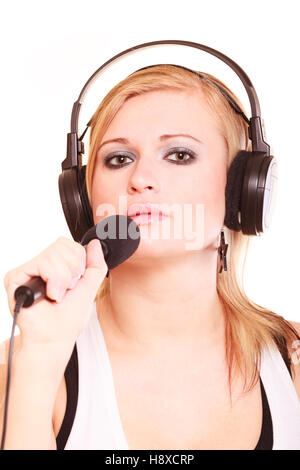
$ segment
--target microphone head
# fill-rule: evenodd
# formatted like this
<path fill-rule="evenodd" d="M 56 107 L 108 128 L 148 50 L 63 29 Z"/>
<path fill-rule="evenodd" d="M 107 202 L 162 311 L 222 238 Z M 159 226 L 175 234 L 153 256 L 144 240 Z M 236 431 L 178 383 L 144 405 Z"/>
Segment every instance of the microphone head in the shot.
<path fill-rule="evenodd" d="M 96 225 L 92 227 L 86 232 L 81 241 L 81 245 L 86 245 L 93 239 L 99 239 L 103 249 L 105 261 L 109 270 L 118 266 L 131 256 L 138 248 L 140 241 L 140 231 L 138 226 L 132 218 L 124 215 L 113 215 L 105 218 Z"/>

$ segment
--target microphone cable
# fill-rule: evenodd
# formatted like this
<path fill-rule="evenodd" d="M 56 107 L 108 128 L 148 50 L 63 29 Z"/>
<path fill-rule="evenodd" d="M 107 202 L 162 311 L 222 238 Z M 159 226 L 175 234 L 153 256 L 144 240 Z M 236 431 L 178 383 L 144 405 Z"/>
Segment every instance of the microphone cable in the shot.
<path fill-rule="evenodd" d="M 3 429 L 2 433 L 1 446 L 0 450 L 4 450 L 5 438 L 6 437 L 7 419 L 9 399 L 9 394 L 11 374 L 12 363 L 14 342 L 15 337 L 14 333 L 19 312 L 23 306 L 27 299 L 26 293 L 22 293 L 17 296 L 16 305 L 15 303 L 13 322 L 12 328 L 9 345 L 9 352 L 7 368 L 7 379 L 6 386 L 5 405 L 4 410 Z"/>

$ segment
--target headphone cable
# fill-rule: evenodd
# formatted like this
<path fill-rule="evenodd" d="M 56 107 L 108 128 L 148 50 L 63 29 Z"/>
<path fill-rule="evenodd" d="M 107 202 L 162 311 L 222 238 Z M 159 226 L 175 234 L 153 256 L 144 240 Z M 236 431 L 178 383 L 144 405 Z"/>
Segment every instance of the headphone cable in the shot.
<path fill-rule="evenodd" d="M 12 328 L 9 345 L 9 352 L 7 368 L 7 379 L 6 386 L 5 405 L 4 410 L 3 429 L 1 442 L 1 446 L 0 450 L 4 450 L 5 439 L 6 435 L 7 419 L 8 410 L 9 396 L 11 373 L 13 353 L 14 341 L 15 338 L 14 333 L 19 312 L 23 306 L 27 298 L 25 293 L 18 296 L 15 306 L 14 311 L 13 323 Z"/>

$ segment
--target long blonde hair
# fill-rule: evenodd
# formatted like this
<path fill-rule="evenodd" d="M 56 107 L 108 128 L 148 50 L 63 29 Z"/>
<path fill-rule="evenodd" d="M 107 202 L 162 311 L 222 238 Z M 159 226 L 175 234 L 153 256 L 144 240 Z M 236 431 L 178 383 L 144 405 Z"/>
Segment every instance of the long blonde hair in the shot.
<path fill-rule="evenodd" d="M 286 346 L 296 338 L 300 339 L 293 327 L 281 316 L 251 301 L 245 293 L 243 285 L 244 267 L 251 237 L 224 227 L 226 243 L 228 243 L 227 262 L 228 270 L 219 274 L 219 259 L 217 265 L 216 280 L 217 292 L 224 307 L 225 315 L 225 335 L 226 353 L 228 368 L 228 377 L 230 385 L 238 370 L 244 374 L 244 390 L 250 390 L 255 384 L 259 376 L 258 371 L 260 364 L 262 347 L 275 344 L 284 355 L 286 351 Z M 93 115 L 90 124 L 89 156 L 87 164 L 86 179 L 88 197 L 91 205 L 91 189 L 94 166 L 98 148 L 102 138 L 116 114 L 123 104 L 132 97 L 156 90 L 174 90 L 183 91 L 188 89 L 201 90 L 210 109 L 219 120 L 228 149 L 227 170 L 239 150 L 252 150 L 251 142 L 248 136 L 248 126 L 241 116 L 234 111 L 218 88 L 212 81 L 216 82 L 224 88 L 239 105 L 242 110 L 246 114 L 242 104 L 232 91 L 222 82 L 212 75 L 201 72 L 202 79 L 186 69 L 167 64 L 154 66 L 134 73 L 114 86 L 104 98 Z M 100 287 L 95 300 L 100 301 L 109 291 L 109 279 L 105 278 Z"/>

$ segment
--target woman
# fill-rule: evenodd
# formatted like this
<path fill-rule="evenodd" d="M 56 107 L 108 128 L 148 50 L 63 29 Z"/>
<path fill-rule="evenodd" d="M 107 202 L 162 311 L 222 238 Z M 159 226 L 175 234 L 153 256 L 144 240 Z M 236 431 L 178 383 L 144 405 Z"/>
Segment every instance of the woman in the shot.
<path fill-rule="evenodd" d="M 226 177 L 230 163 L 240 149 L 251 149 L 246 124 L 209 78 L 222 85 L 241 106 L 238 100 L 222 82 L 208 74 L 202 79 L 186 69 L 170 65 L 160 65 L 136 72 L 115 86 L 103 100 L 91 120 L 90 145 L 86 181 L 95 224 L 108 215 L 102 211 L 109 204 L 119 213 L 132 216 L 140 228 L 141 242 L 135 254 L 109 273 L 98 241 L 91 241 L 86 251 L 76 242 L 61 238 L 34 259 L 7 274 L 5 282 L 11 313 L 14 307 L 13 296 L 14 289 L 34 275 L 41 275 L 47 282 L 47 296 L 59 302 L 42 301 L 19 314 L 20 333 L 15 353 L 12 379 L 6 448 L 127 449 L 253 449 L 300 448 L 300 368 L 295 349 L 300 331 L 300 324 L 291 322 L 248 299 L 242 287 L 242 268 L 249 237 L 224 227 Z M 145 216 L 134 217 L 134 213 L 147 207 L 149 203 L 165 212 L 165 217 L 146 223 Z M 227 246 L 227 271 L 218 251 L 222 229 Z M 192 208 L 181 225 L 181 237 L 174 236 L 179 224 L 178 209 Z M 74 397 L 71 386 L 78 372 L 78 396 Z M 161 236 L 167 224 L 171 237 Z M 120 199 L 128 204 L 120 209 Z M 192 230 L 185 230 L 192 221 Z M 197 237 L 193 244 L 191 233 Z"/>

